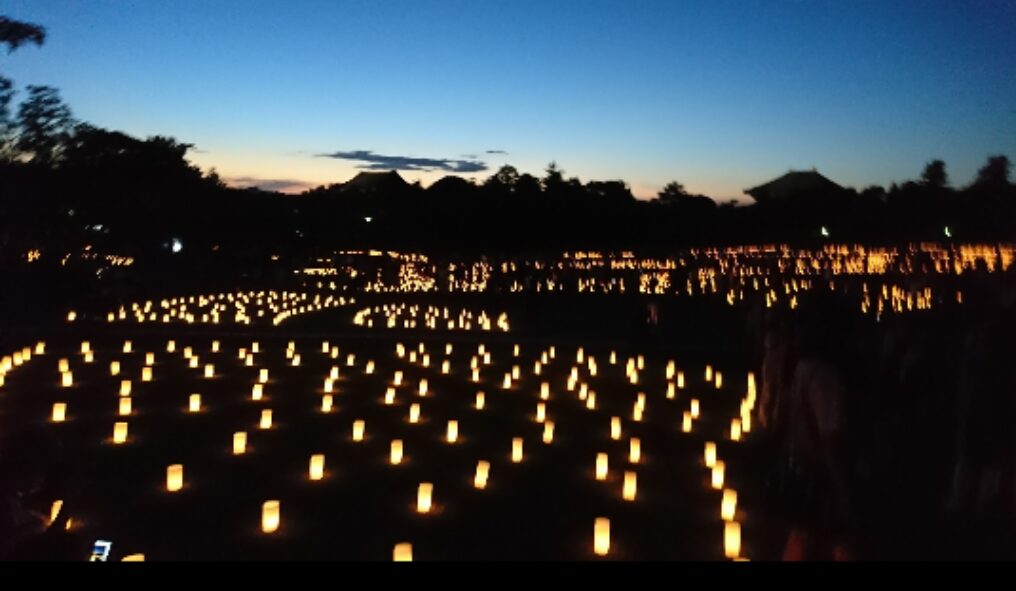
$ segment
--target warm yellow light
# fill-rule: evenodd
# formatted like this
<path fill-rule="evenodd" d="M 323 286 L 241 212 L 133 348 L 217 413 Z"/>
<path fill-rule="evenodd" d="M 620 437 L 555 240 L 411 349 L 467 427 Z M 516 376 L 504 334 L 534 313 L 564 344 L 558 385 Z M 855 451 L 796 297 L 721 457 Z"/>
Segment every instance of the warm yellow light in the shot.
<path fill-rule="evenodd" d="M 511 461 L 514 463 L 520 463 L 523 458 L 523 438 L 517 437 L 512 439 L 512 448 Z"/>
<path fill-rule="evenodd" d="M 315 481 L 322 480 L 324 473 L 324 468 L 325 458 L 324 454 L 314 454 L 310 456 L 309 467 L 309 476 L 310 480 Z"/>
<path fill-rule="evenodd" d="M 625 471 L 622 492 L 622 498 L 627 501 L 634 501 L 636 497 L 637 487 L 637 477 L 635 472 L 631 471 Z"/>
<path fill-rule="evenodd" d="M 685 378 L 684 373 L 685 372 L 681 371 L 677 373 L 677 388 L 680 389 L 684 389 L 685 387 Z"/>
<path fill-rule="evenodd" d="M 115 422 L 114 426 L 113 439 L 113 444 L 121 444 L 125 442 L 127 438 L 128 430 L 128 424 L 125 422 Z"/>
<path fill-rule="evenodd" d="M 81 344 L 80 350 L 81 354 L 87 353 L 91 350 L 89 341 L 83 341 Z"/>
<path fill-rule="evenodd" d="M 332 411 L 333 405 L 333 396 L 329 394 L 322 395 L 321 410 L 324 413 L 328 413 Z"/>
<path fill-rule="evenodd" d="M 687 433 L 691 432 L 693 423 L 693 419 L 692 414 L 688 411 L 684 411 L 682 417 L 682 432 Z"/>
<path fill-rule="evenodd" d="M 62 402 L 58 402 L 53 404 L 51 417 L 53 422 L 64 422 L 66 417 L 67 404 Z"/>
<path fill-rule="evenodd" d="M 132 411 L 132 399 L 129 397 L 121 397 L 119 400 L 118 414 L 122 416 L 129 416 Z"/>
<path fill-rule="evenodd" d="M 714 376 L 715 388 L 719 390 L 722 386 L 723 380 L 723 376 L 721 372 L 717 371 Z"/>
<path fill-rule="evenodd" d="M 65 358 L 61 358 L 58 362 L 58 370 L 61 374 L 70 371 L 69 361 Z"/>
<path fill-rule="evenodd" d="M 123 350 L 122 348 L 123 353 L 131 353 L 133 349 L 131 340 L 126 340 L 123 345 Z"/>
<path fill-rule="evenodd" d="M 142 370 L 142 382 L 148 382 L 152 381 L 153 371 L 151 367 L 143 367 Z"/>
<path fill-rule="evenodd" d="M 733 559 L 738 558 L 740 554 L 741 538 L 740 524 L 735 521 L 726 521 L 724 528 L 724 553 L 727 558 Z"/>
<path fill-rule="evenodd" d="M 220 343 L 218 340 L 214 340 L 211 345 L 211 351 L 214 353 L 218 353 L 220 349 Z"/>
<path fill-rule="evenodd" d="M 189 404 L 188 408 L 189 412 L 199 412 L 201 409 L 201 395 L 196 393 L 189 396 Z"/>
<path fill-rule="evenodd" d="M 693 398 L 690 402 L 690 411 L 692 419 L 698 419 L 700 415 L 700 403 L 698 399 Z"/>
<path fill-rule="evenodd" d="M 550 420 L 546 420 L 544 423 L 544 426 L 542 438 L 545 444 L 550 444 L 553 442 L 555 426 L 554 422 Z"/>
<path fill-rule="evenodd" d="M 633 409 L 633 414 L 632 418 L 634 422 L 641 422 L 643 417 L 643 407 L 636 403 Z"/>
<path fill-rule="evenodd" d="M 591 390 L 586 398 L 586 408 L 590 410 L 595 410 L 596 406 L 596 393 Z"/>
<path fill-rule="evenodd" d="M 122 380 L 120 386 L 120 396 L 129 396 L 132 391 L 132 384 L 131 380 Z"/>
<path fill-rule="evenodd" d="M 550 396 L 550 387 L 548 382 L 541 382 L 540 397 L 543 400 L 548 400 Z"/>
<path fill-rule="evenodd" d="M 725 521 L 730 521 L 734 519 L 736 513 L 737 497 L 736 491 L 729 489 L 724 489 L 721 505 L 721 518 Z"/>
<path fill-rule="evenodd" d="M 277 500 L 268 500 L 263 503 L 262 510 L 262 531 L 265 533 L 273 533 L 279 528 L 280 522 L 280 502 Z"/>
<path fill-rule="evenodd" d="M 704 448 L 704 462 L 707 468 L 713 468 L 717 458 L 717 448 L 715 443 L 710 441 L 705 443 Z"/>
<path fill-rule="evenodd" d="M 632 437 L 630 440 L 629 453 L 629 461 L 636 464 L 640 462 L 641 456 L 641 442 L 639 438 Z"/>
<path fill-rule="evenodd" d="M 673 379 L 676 369 L 675 362 L 672 360 L 668 362 L 666 369 L 666 379 L 669 380 Z"/>
<path fill-rule="evenodd" d="M 360 442 L 363 440 L 365 432 L 365 421 L 361 419 L 356 419 L 358 420 L 354 420 L 352 427 L 352 438 L 354 442 Z"/>
<path fill-rule="evenodd" d="M 72 310 L 73 311 L 69 311 L 66 318 L 68 323 L 69 322 L 73 322 L 75 321 L 77 316 L 76 312 Z"/>
<path fill-rule="evenodd" d="M 448 443 L 456 443 L 458 439 L 458 420 L 449 420 L 447 424 L 447 429 L 446 438 Z"/>
<path fill-rule="evenodd" d="M 402 462 L 403 456 L 403 441 L 399 439 L 391 440 L 390 449 L 390 456 L 389 460 L 392 465 L 398 465 Z"/>
<path fill-rule="evenodd" d="M 69 370 L 61 375 L 61 383 L 62 387 L 67 388 L 73 386 L 73 375 Z"/>
<path fill-rule="evenodd" d="M 605 556 L 609 553 L 610 547 L 610 522 L 608 518 L 596 518 L 594 525 L 594 553 L 599 556 Z"/>
<path fill-rule="evenodd" d="M 154 353 L 150 352 L 147 352 L 145 358 L 145 364 L 146 366 L 150 366 L 154 365 L 155 361 Z"/>
<path fill-rule="evenodd" d="M 393 555 L 393 562 L 412 562 L 412 547 L 411 543 L 399 543 L 394 546 Z"/>
<path fill-rule="evenodd" d="M 725 463 L 721 460 L 716 460 L 712 468 L 711 477 L 712 489 L 719 490 L 723 488 L 725 472 Z"/>
<path fill-rule="evenodd" d="M 479 382 L 480 379 L 479 370 L 478 368 L 473 368 L 471 371 L 471 379 L 475 384 L 475 382 Z"/>
<path fill-rule="evenodd" d="M 128 555 L 124 556 L 121 560 L 121 562 L 145 562 L 145 554 L 141 553 L 135 553 Z"/>
<path fill-rule="evenodd" d="M 736 419 L 732 419 L 730 427 L 730 439 L 733 441 L 740 441 L 741 437 L 741 424 L 740 419 L 734 418 Z"/>
<path fill-rule="evenodd" d="M 252 345 L 251 349 L 253 353 L 260 353 L 259 342 L 253 342 Z"/>
<path fill-rule="evenodd" d="M 410 405 L 409 414 L 409 422 L 413 424 L 418 423 L 420 416 L 420 407 L 419 403 L 414 403 Z"/>
<path fill-rule="evenodd" d="M 483 410 L 485 405 L 485 393 L 481 391 L 476 393 L 475 402 L 475 408 L 478 410 Z"/>
<path fill-rule="evenodd" d="M 713 380 L 713 369 L 711 365 L 706 365 L 705 370 L 705 379 L 708 383 L 709 382 Z"/>
<path fill-rule="evenodd" d="M 263 395 L 263 386 L 261 383 L 257 383 L 252 386 L 252 391 L 251 396 L 252 400 L 258 401 L 262 399 Z"/>
<path fill-rule="evenodd" d="M 607 453 L 597 453 L 595 467 L 595 474 L 596 480 L 601 481 L 605 480 L 608 474 L 608 462 L 609 462 Z"/>
<path fill-rule="evenodd" d="M 269 378 L 269 372 L 267 368 L 262 368 L 259 372 L 259 382 L 263 384 L 268 382 Z"/>
<path fill-rule="evenodd" d="M 183 464 L 174 464 L 167 467 L 167 474 L 166 487 L 168 492 L 175 492 L 181 490 L 183 486 Z"/>
<path fill-rule="evenodd" d="M 89 351 L 84 354 L 83 360 L 85 364 L 92 363 L 94 360 L 94 353 L 91 351 Z"/>
<path fill-rule="evenodd" d="M 273 418 L 271 409 L 263 409 L 260 418 L 259 427 L 262 429 L 270 429 L 272 426 Z"/>
<path fill-rule="evenodd" d="M 206 364 L 204 368 L 204 378 L 214 378 L 214 364 Z"/>
<path fill-rule="evenodd" d="M 50 517 L 50 522 L 51 524 L 56 521 L 57 517 L 58 517 L 63 505 L 63 500 L 56 500 L 51 504 Z"/>
<path fill-rule="evenodd" d="M 512 385 L 512 379 L 510 373 L 505 373 L 502 384 L 502 389 L 510 389 Z"/>
<path fill-rule="evenodd" d="M 424 397 L 428 394 L 428 382 L 426 378 L 420 380 L 418 387 L 418 392 L 419 396 Z"/>
<path fill-rule="evenodd" d="M 536 408 L 536 415 L 535 420 L 540 423 L 544 422 L 546 418 L 546 405 L 542 402 L 538 402 Z"/>
<path fill-rule="evenodd" d="M 188 364 L 189 368 L 195 369 L 198 367 L 199 363 L 199 358 L 196 356 L 192 356 L 189 360 Z"/>
<path fill-rule="evenodd" d="M 474 479 L 474 487 L 481 490 L 486 488 L 488 477 L 489 476 L 490 462 L 481 460 L 477 464 Z"/>
<path fill-rule="evenodd" d="M 425 482 L 419 484 L 417 499 L 417 512 L 423 514 L 429 513 L 432 507 L 432 502 L 433 484 Z"/>
<path fill-rule="evenodd" d="M 347 357 L 347 366 L 351 367 L 355 365 L 355 354 L 348 354 Z"/>
<path fill-rule="evenodd" d="M 752 424 L 751 419 L 751 415 L 748 409 L 746 408 L 742 410 L 741 419 L 741 429 L 742 433 L 750 433 Z"/>
<path fill-rule="evenodd" d="M 403 378 L 403 373 L 400 369 L 394 372 L 393 383 L 396 386 L 400 386 L 402 382 Z"/>
<path fill-rule="evenodd" d="M 243 431 L 238 431 L 233 434 L 233 440 L 232 449 L 234 455 L 243 455 L 246 451 L 247 437 L 247 433 Z"/>

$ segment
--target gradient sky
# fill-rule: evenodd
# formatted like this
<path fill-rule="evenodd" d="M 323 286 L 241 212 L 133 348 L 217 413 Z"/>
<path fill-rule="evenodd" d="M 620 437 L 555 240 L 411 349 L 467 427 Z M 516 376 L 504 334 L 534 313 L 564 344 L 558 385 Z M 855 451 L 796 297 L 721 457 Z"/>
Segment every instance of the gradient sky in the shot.
<path fill-rule="evenodd" d="M 324 0 L 320 1 L 202 0 L 2 0 L 0 13 L 47 27 L 47 44 L 0 56 L 0 70 L 20 85 L 47 84 L 58 87 L 78 118 L 138 136 L 164 134 L 197 145 L 190 159 L 203 168 L 215 167 L 225 179 L 291 189 L 350 179 L 361 163 L 317 155 L 364 150 L 387 156 L 483 161 L 492 170 L 462 175 L 482 179 L 506 162 L 539 176 L 550 160 L 582 180 L 622 178 L 643 198 L 674 178 L 691 190 L 725 200 L 789 170 L 815 168 L 841 184 L 858 187 L 916 178 L 929 158 L 944 158 L 954 184 L 966 185 L 989 154 L 1005 153 L 1016 161 L 1016 0 L 681 0 L 510 0 Z M 405 171 L 404 177 L 427 184 L 447 173 Z"/>

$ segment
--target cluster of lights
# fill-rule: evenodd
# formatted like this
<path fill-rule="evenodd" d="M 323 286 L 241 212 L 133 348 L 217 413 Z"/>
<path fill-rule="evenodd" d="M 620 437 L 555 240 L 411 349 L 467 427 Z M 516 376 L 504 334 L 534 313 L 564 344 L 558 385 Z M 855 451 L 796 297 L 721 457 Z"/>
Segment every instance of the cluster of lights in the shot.
<path fill-rule="evenodd" d="M 263 290 L 257 291 L 215 293 L 169 298 L 156 302 L 152 300 L 132 303 L 106 313 L 107 322 L 132 320 L 136 322 L 223 324 L 251 325 L 263 321 L 270 321 L 275 326 L 295 316 L 343 306 L 354 303 L 354 299 L 301 292 Z"/>
<path fill-rule="evenodd" d="M 510 328 L 507 313 L 502 313 L 495 319 L 484 310 L 477 313 L 462 308 L 457 314 L 452 314 L 447 307 L 426 306 L 403 304 L 387 304 L 361 309 L 354 316 L 353 322 L 356 326 L 412 329 L 425 328 L 430 330 L 467 331 L 475 330 L 508 332 Z"/>

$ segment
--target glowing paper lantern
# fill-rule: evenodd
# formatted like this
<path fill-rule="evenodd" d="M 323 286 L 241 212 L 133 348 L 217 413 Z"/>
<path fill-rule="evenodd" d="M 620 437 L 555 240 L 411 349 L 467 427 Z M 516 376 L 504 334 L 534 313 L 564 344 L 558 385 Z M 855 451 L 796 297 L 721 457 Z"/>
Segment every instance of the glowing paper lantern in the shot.
<path fill-rule="evenodd" d="M 206 364 L 204 370 L 204 378 L 214 378 L 214 364 Z"/>
<path fill-rule="evenodd" d="M 260 351 L 258 342 L 253 342 L 252 345 L 251 349 L 253 353 L 259 353 Z"/>
<path fill-rule="evenodd" d="M 713 369 L 711 365 L 706 365 L 705 370 L 705 379 L 708 383 L 709 382 L 713 380 Z"/>
<path fill-rule="evenodd" d="M 58 370 L 61 374 L 70 371 L 69 362 L 66 358 L 61 358 L 58 363 Z"/>
<path fill-rule="evenodd" d="M 73 322 L 75 321 L 77 316 L 76 312 L 72 310 L 73 311 L 69 311 L 66 318 L 68 323 L 69 322 Z"/>
<path fill-rule="evenodd" d="M 83 355 L 84 354 L 90 351 L 90 343 L 87 341 L 82 341 L 80 351 Z"/>
<path fill-rule="evenodd" d="M 127 438 L 128 430 L 128 424 L 125 422 L 115 422 L 114 426 L 113 439 L 113 444 L 121 444 L 125 442 Z"/>
<path fill-rule="evenodd" d="M 704 446 L 704 462 L 707 468 L 713 469 L 717 458 L 717 448 L 715 442 L 706 442 Z"/>
<path fill-rule="evenodd" d="M 403 456 L 403 441 L 398 439 L 391 441 L 390 450 L 390 456 L 389 460 L 392 465 L 398 465 L 402 462 Z"/>
<path fill-rule="evenodd" d="M 73 377 L 72 372 L 68 371 L 61 374 L 61 383 L 62 387 L 67 388 L 73 386 Z"/>
<path fill-rule="evenodd" d="M 280 524 L 280 502 L 277 500 L 268 500 L 263 503 L 262 510 L 262 531 L 265 533 L 271 533 L 276 532 Z"/>
<path fill-rule="evenodd" d="M 241 455 L 245 453 L 247 441 L 247 433 L 243 431 L 234 432 L 233 439 L 232 450 L 234 455 Z"/>
<path fill-rule="evenodd" d="M 412 425 L 418 423 L 420 416 L 420 407 L 419 403 L 414 403 L 410 405 L 409 414 L 409 421 Z"/>
<path fill-rule="evenodd" d="M 711 474 L 711 481 L 713 489 L 718 490 L 722 489 L 724 483 L 725 463 L 720 460 L 716 460 L 713 466 Z"/>
<path fill-rule="evenodd" d="M 610 545 L 610 523 L 609 519 L 600 517 L 595 519 L 594 526 L 594 553 L 598 556 L 605 556 L 609 553 Z"/>
<path fill-rule="evenodd" d="M 58 517 L 63 505 L 63 500 L 56 500 L 51 504 L 50 519 L 51 524 L 56 521 L 57 517 Z"/>
<path fill-rule="evenodd" d="M 608 454 L 600 452 L 596 455 L 595 474 L 596 480 L 601 481 L 605 480 L 608 474 Z"/>
<path fill-rule="evenodd" d="M 732 419 L 730 427 L 730 437 L 732 441 L 740 441 L 741 437 L 741 426 L 740 419 L 734 418 L 736 419 Z"/>
<path fill-rule="evenodd" d="M 146 353 L 145 360 L 145 364 L 146 366 L 150 366 L 154 365 L 155 360 L 154 353 L 148 352 L 150 353 Z"/>
<path fill-rule="evenodd" d="M 675 362 L 671 360 L 668 363 L 666 367 L 666 379 L 671 380 L 674 376 L 676 369 Z"/>
<path fill-rule="evenodd" d="M 630 463 L 639 463 L 641 456 L 641 443 L 639 438 L 632 437 L 630 440 L 629 453 L 629 459 Z"/>
<path fill-rule="evenodd" d="M 110 375 L 115 376 L 119 375 L 121 368 L 120 361 L 112 361 L 110 364 Z"/>
<path fill-rule="evenodd" d="M 365 421 L 361 419 L 353 421 L 352 430 L 352 437 L 354 442 L 359 442 L 363 440 L 365 429 Z"/>
<path fill-rule="evenodd" d="M 714 376 L 715 387 L 716 389 L 720 389 L 722 387 L 723 377 L 721 372 L 717 371 Z"/>
<path fill-rule="evenodd" d="M 742 409 L 741 420 L 741 429 L 742 433 L 749 433 L 751 430 L 751 415 L 748 408 Z"/>
<path fill-rule="evenodd" d="M 192 368 L 197 368 L 199 363 L 199 358 L 196 356 L 192 356 L 189 360 L 188 367 L 194 369 Z"/>
<path fill-rule="evenodd" d="M 62 402 L 58 402 L 53 404 L 51 416 L 53 422 L 64 422 L 66 417 L 67 404 Z"/>
<path fill-rule="evenodd" d="M 263 395 L 263 386 L 260 382 L 252 386 L 252 395 L 251 393 L 252 400 L 258 401 L 262 399 Z"/>
<path fill-rule="evenodd" d="M 403 373 L 400 369 L 394 372 L 393 383 L 396 386 L 400 386 L 402 382 L 403 378 Z"/>
<path fill-rule="evenodd" d="M 393 562 L 412 562 L 412 545 L 409 543 L 399 543 L 394 546 L 393 555 Z"/>
<path fill-rule="evenodd" d="M 174 492 L 181 490 L 183 486 L 183 468 L 182 464 L 174 464 L 167 467 L 167 478 L 166 483 L 167 491 Z"/>
<path fill-rule="evenodd" d="M 121 562 L 145 562 L 145 555 L 142 553 L 134 553 L 136 554 L 125 555 L 121 560 Z"/>
<path fill-rule="evenodd" d="M 541 382 L 540 398 L 543 400 L 548 400 L 550 396 L 550 388 L 548 382 Z"/>
<path fill-rule="evenodd" d="M 41 355 L 45 354 L 45 350 L 46 346 L 45 342 L 38 342 L 35 347 L 35 354 L 40 355 Z"/>
<path fill-rule="evenodd" d="M 680 390 L 685 388 L 685 381 L 684 372 L 682 371 L 677 373 L 677 386 Z"/>
<path fill-rule="evenodd" d="M 506 373 L 504 376 L 502 386 L 503 389 L 510 389 L 512 385 L 512 379 L 510 373 Z"/>
<path fill-rule="evenodd" d="M 615 440 L 619 440 L 621 436 L 621 421 L 620 417 L 615 416 L 611 418 L 610 429 L 610 433 L 611 439 Z"/>
<path fill-rule="evenodd" d="M 124 342 L 123 349 L 123 353 L 131 353 L 133 349 L 132 347 L 132 343 L 129 339 Z"/>
<path fill-rule="evenodd" d="M 698 399 L 693 398 L 690 402 L 690 412 L 693 419 L 698 419 L 700 415 L 700 403 Z"/>
<path fill-rule="evenodd" d="M 424 482 L 418 486 L 417 503 L 417 512 L 423 514 L 429 513 L 432 507 L 432 500 L 433 484 Z"/>
<path fill-rule="evenodd" d="M 482 490 L 486 488 L 489 473 L 490 465 L 488 461 L 479 460 L 477 464 L 474 479 L 474 488 Z"/>
<path fill-rule="evenodd" d="M 738 557 L 740 553 L 741 537 L 740 524 L 735 521 L 726 521 L 724 527 L 724 553 L 727 558 L 733 559 Z"/>
<path fill-rule="evenodd" d="M 446 438 L 448 443 L 456 443 L 458 439 L 458 420 L 449 420 L 447 424 L 447 431 Z"/>
<path fill-rule="evenodd" d="M 586 408 L 590 410 L 595 410 L 596 406 L 596 394 L 594 391 L 590 391 L 586 399 Z"/>
<path fill-rule="evenodd" d="M 270 429 L 272 425 L 273 418 L 271 409 L 263 409 L 260 417 L 259 428 L 264 429 Z"/>
<path fill-rule="evenodd" d="M 731 489 L 724 489 L 721 505 L 721 518 L 725 521 L 730 521 L 734 519 L 736 511 L 737 499 L 737 492 Z"/>
<path fill-rule="evenodd" d="M 301 365 L 301 355 L 297 354 L 293 356 L 292 361 L 292 365 L 293 367 L 297 367 Z"/>
<path fill-rule="evenodd" d="M 537 403 L 536 410 L 536 416 L 535 420 L 540 423 L 544 423 L 546 416 L 546 407 L 545 403 L 541 402 Z"/>
<path fill-rule="evenodd" d="M 666 399 L 674 399 L 676 396 L 676 388 L 674 382 L 670 382 L 667 384 Z"/>
<path fill-rule="evenodd" d="M 92 351 L 91 351 L 84 353 L 84 357 L 83 359 L 86 364 L 88 363 L 92 363 L 94 360 L 94 355 Z"/>
<path fill-rule="evenodd" d="M 475 402 L 475 408 L 478 410 L 483 410 L 485 403 L 485 393 L 481 391 L 476 393 Z"/>
<path fill-rule="evenodd" d="M 689 411 L 685 411 L 682 416 L 682 432 L 689 433 L 692 429 L 692 423 L 693 419 L 692 415 Z"/>
<path fill-rule="evenodd" d="M 153 372 L 151 367 L 143 367 L 142 370 L 142 382 L 150 382 L 153 376 Z"/>
<path fill-rule="evenodd" d="M 542 439 L 545 444 L 551 444 L 553 441 L 555 425 L 553 421 L 547 420 L 544 424 Z"/>
<path fill-rule="evenodd" d="M 511 461 L 514 463 L 520 463 L 523 458 L 523 438 L 517 437 L 512 439 L 512 448 Z"/>
<path fill-rule="evenodd" d="M 262 368 L 259 372 L 259 382 L 263 384 L 268 382 L 269 378 L 269 373 L 267 368 Z"/>
<path fill-rule="evenodd" d="M 201 395 L 196 393 L 189 396 L 189 412 L 199 412 L 201 408 Z"/>
<path fill-rule="evenodd" d="M 450 361 L 446 360 L 442 361 L 441 372 L 443 374 L 449 374 L 450 372 Z"/>
<path fill-rule="evenodd" d="M 347 366 L 351 366 L 350 367 L 355 365 L 355 355 L 353 354 L 348 354 L 347 357 Z"/>
<path fill-rule="evenodd" d="M 622 492 L 622 498 L 627 501 L 634 501 L 636 497 L 637 487 L 637 477 L 635 472 L 631 471 L 625 471 Z"/>
<path fill-rule="evenodd" d="M 388 387 L 385 394 L 384 401 L 384 405 L 390 405 L 394 404 L 396 392 L 394 387 Z"/>
<path fill-rule="evenodd" d="M 218 353 L 220 349 L 220 343 L 218 340 L 214 340 L 211 345 L 211 351 L 214 353 Z"/>
<path fill-rule="evenodd" d="M 315 481 L 321 480 L 323 476 L 325 458 L 324 454 L 314 454 L 310 456 L 309 469 L 309 476 L 310 480 Z"/>
<path fill-rule="evenodd" d="M 132 389 L 132 384 L 131 380 L 122 380 L 120 387 L 120 396 L 130 396 Z"/>
<path fill-rule="evenodd" d="M 132 411 L 132 399 L 129 397 L 123 397 L 119 399 L 118 414 L 122 416 L 129 416 Z"/>
<path fill-rule="evenodd" d="M 418 390 L 419 396 L 424 397 L 427 395 L 428 389 L 428 382 L 426 378 L 422 378 L 419 383 Z"/>
<path fill-rule="evenodd" d="M 475 382 L 479 382 L 480 378 L 479 373 L 479 369 L 474 367 L 471 371 L 471 381 Z"/>
<path fill-rule="evenodd" d="M 328 413 L 332 411 L 333 405 L 333 398 L 331 394 L 327 394 L 322 396 L 321 410 L 324 413 Z"/>

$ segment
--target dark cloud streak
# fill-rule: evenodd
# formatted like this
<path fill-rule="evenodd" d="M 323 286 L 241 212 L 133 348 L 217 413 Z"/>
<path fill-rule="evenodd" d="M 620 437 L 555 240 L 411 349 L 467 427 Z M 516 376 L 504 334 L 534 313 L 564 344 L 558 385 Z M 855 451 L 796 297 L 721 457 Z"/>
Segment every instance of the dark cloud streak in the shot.
<path fill-rule="evenodd" d="M 469 173 L 482 172 L 488 170 L 487 164 L 476 159 L 457 159 L 402 156 L 392 156 L 376 154 L 369 150 L 357 150 L 353 151 L 337 151 L 332 153 L 318 154 L 316 156 L 358 162 L 357 168 L 365 170 L 385 170 L 418 171 L 425 172 L 440 171 L 456 173 Z"/>

